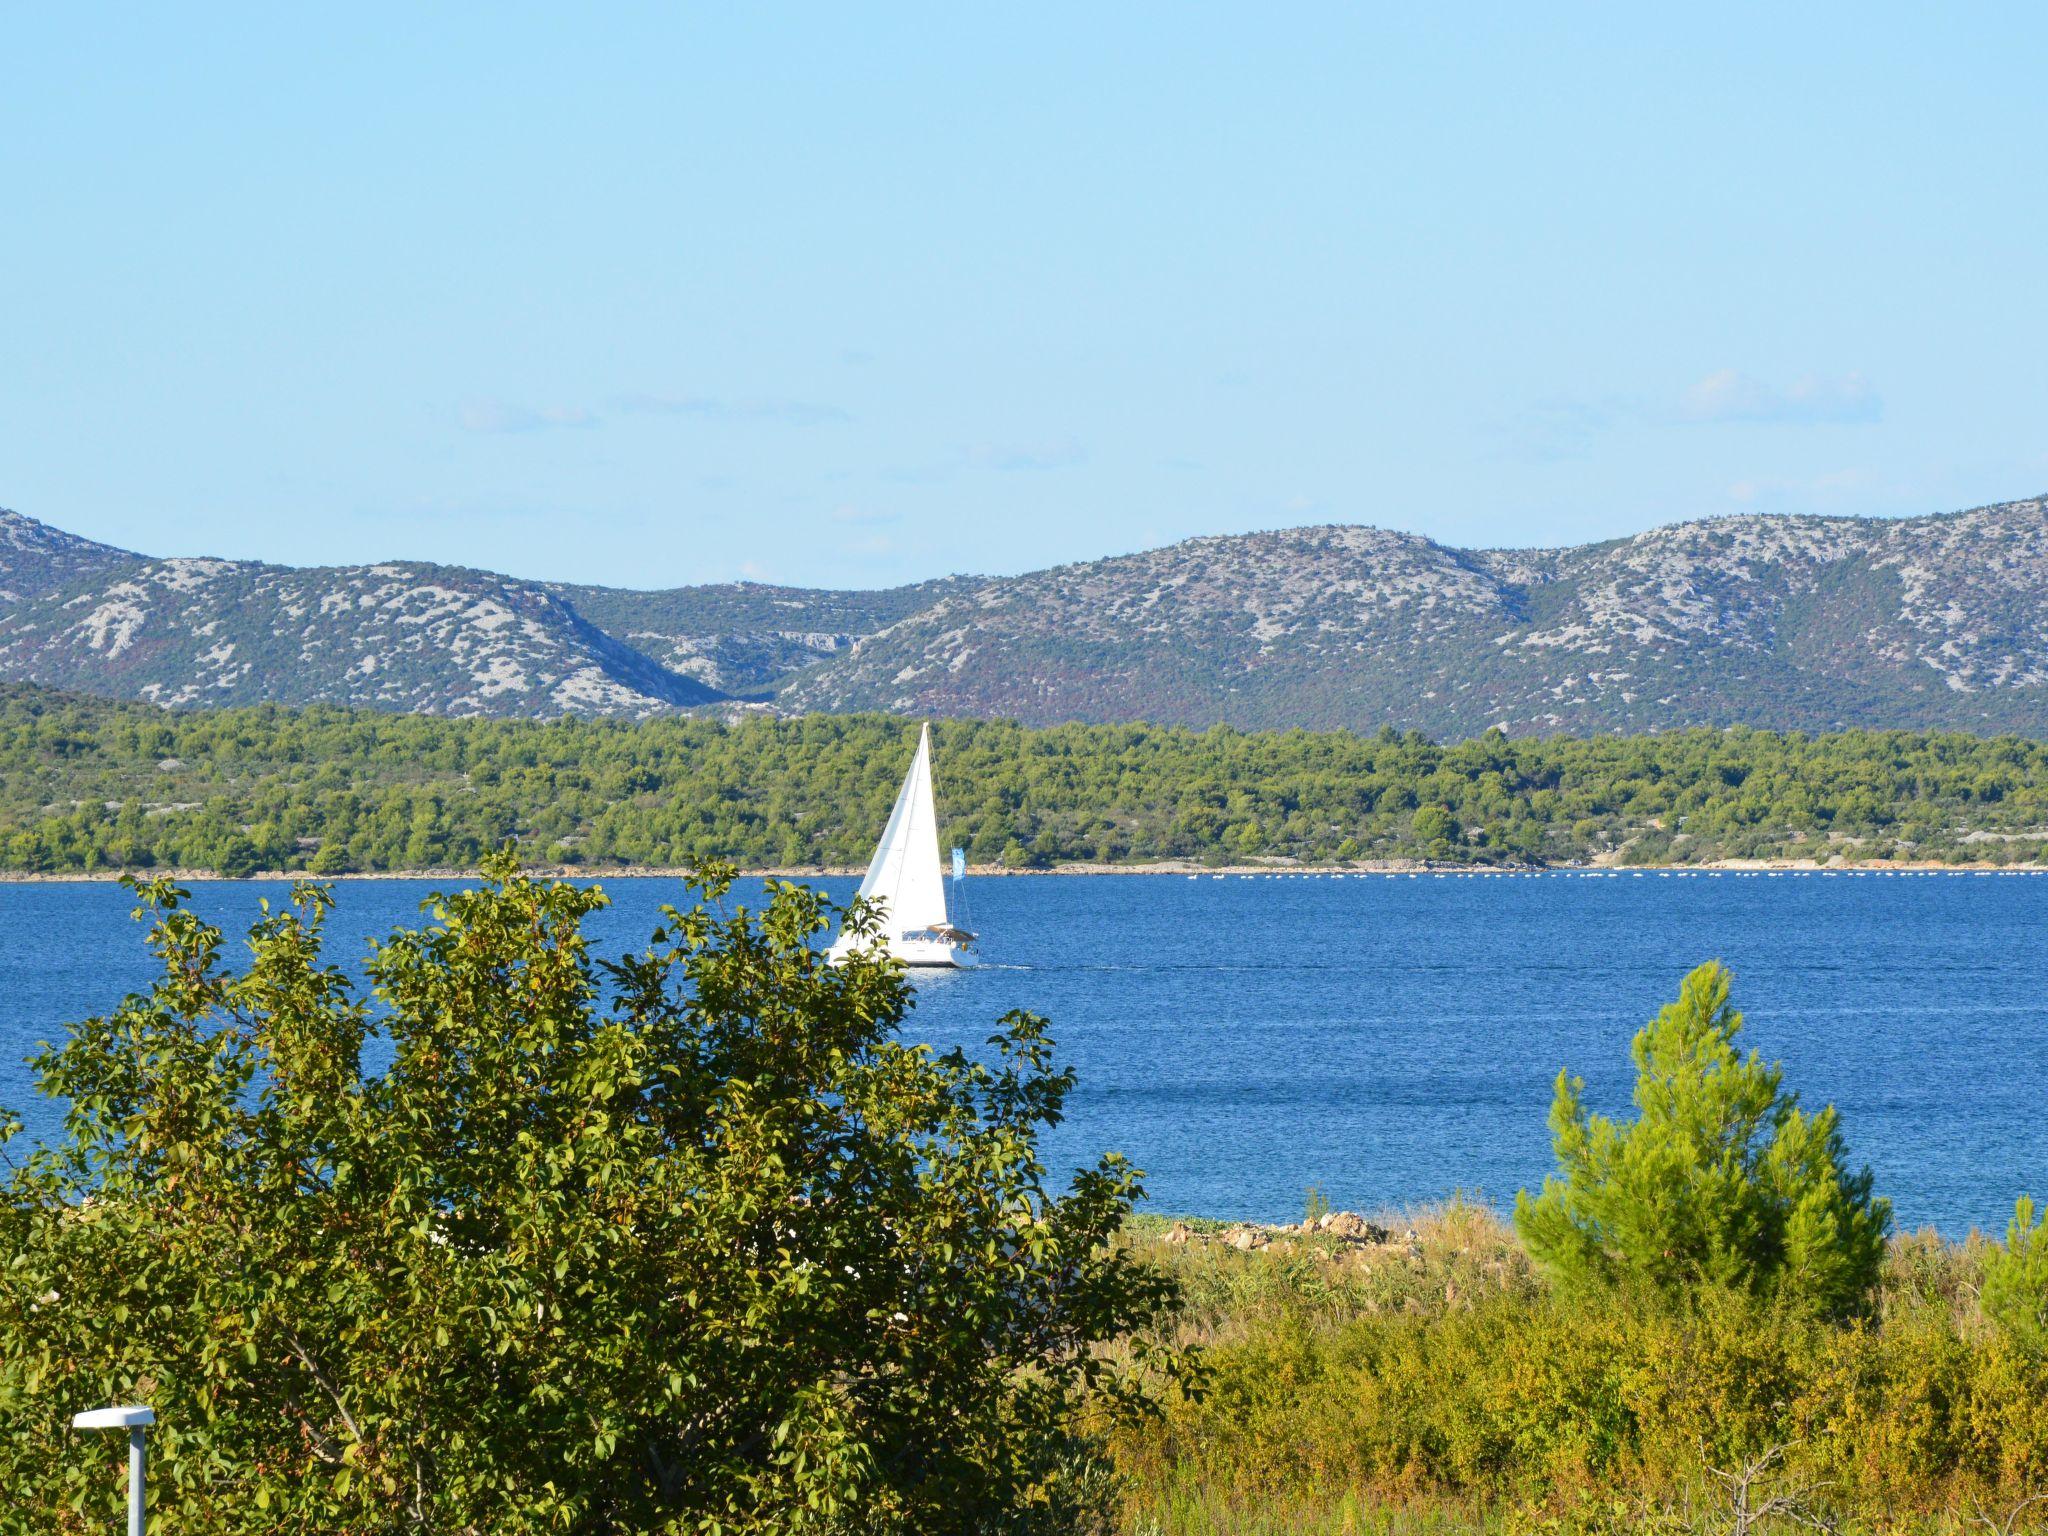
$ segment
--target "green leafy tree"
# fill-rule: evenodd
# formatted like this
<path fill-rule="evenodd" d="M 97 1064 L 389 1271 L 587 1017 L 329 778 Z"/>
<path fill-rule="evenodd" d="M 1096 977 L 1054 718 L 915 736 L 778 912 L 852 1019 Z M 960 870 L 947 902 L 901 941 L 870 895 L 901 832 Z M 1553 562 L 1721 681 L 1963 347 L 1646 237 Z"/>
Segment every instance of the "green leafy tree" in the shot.
<path fill-rule="evenodd" d="M 2024 1195 L 2017 1200 L 2005 1247 L 1988 1258 L 1981 1293 L 1982 1310 L 2024 1347 L 2037 1355 L 2048 1356 L 2048 1219 L 2036 1221 L 2034 1201 Z"/>
<path fill-rule="evenodd" d="M 251 839 L 238 833 L 224 838 L 217 846 L 212 860 L 215 870 L 221 875 L 228 878 L 244 879 L 253 876 L 261 866 L 261 853 Z"/>
<path fill-rule="evenodd" d="M 1053 1192 L 1035 1147 L 1070 1086 L 1036 1017 L 1005 1017 L 987 1063 L 898 1041 L 907 992 L 899 969 L 872 959 L 830 968 L 812 943 L 832 914 L 814 892 L 780 884 L 762 913 L 720 906 L 722 875 L 625 960 L 596 962 L 581 930 L 603 893 L 536 880 L 494 855 L 483 887 L 434 899 L 428 924 L 374 947 L 367 997 L 322 955 L 327 891 L 306 885 L 252 929 L 247 970 L 221 965 L 222 938 L 165 882 L 139 887 L 163 973 L 150 992 L 82 1025 L 38 1061 L 41 1090 L 70 1100 L 66 1143 L 31 1155 L 3 1186 L 0 1288 L 0 1473 L 12 1530 L 80 1530 L 103 1522 L 111 1502 L 100 1447 L 66 1431 L 69 1413 L 113 1399 L 153 1404 L 154 1518 L 176 1531 L 658 1532 L 1055 1529 L 1098 1494 L 1082 1414 L 1138 1407 L 1143 1382 L 1101 1348 L 1158 1316 L 1171 1288 L 1110 1243 L 1138 1191 L 1134 1171 L 1112 1156 Z"/>
<path fill-rule="evenodd" d="M 1515 1222 L 1533 1257 L 1566 1283 L 1637 1281 L 1672 1290 L 1707 1282 L 1784 1298 L 1833 1316 L 1857 1309 L 1877 1280 L 1890 1218 L 1889 1202 L 1873 1197 L 1870 1171 L 1847 1172 L 1846 1151 L 1833 1106 L 1808 1115 L 1783 1087 L 1781 1069 L 1735 1049 L 1743 1017 L 1730 1006 L 1730 974 L 1716 961 L 1686 976 L 1678 999 L 1634 1037 L 1636 1121 L 1622 1125 L 1585 1111 L 1582 1080 L 1560 1072 L 1550 1119 L 1560 1173 L 1546 1179 L 1541 1196 L 1521 1192 Z"/>
<path fill-rule="evenodd" d="M 1433 858 L 1446 858 L 1450 856 L 1460 836 L 1459 824 L 1446 808 L 1440 805 L 1425 805 L 1415 811 L 1412 822 L 1412 831 L 1420 853 Z"/>

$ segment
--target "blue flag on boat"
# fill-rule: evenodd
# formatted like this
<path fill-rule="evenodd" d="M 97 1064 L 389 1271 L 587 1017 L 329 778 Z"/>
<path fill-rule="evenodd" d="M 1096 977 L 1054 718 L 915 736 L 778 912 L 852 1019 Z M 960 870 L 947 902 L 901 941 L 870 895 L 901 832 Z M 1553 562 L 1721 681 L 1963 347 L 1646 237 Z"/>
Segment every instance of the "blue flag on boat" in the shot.
<path fill-rule="evenodd" d="M 964 849 L 955 846 L 951 851 L 952 871 L 952 878 L 957 881 L 965 877 L 966 870 L 966 861 Z"/>

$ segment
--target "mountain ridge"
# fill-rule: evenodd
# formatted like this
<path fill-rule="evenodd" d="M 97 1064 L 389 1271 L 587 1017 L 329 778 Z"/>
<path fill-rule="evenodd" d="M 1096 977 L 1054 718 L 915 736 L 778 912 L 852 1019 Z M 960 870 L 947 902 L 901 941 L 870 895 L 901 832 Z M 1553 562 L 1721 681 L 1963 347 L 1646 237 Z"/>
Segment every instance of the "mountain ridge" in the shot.
<path fill-rule="evenodd" d="M 2048 735 L 2048 506 L 2039 497 L 1908 519 L 1739 514 L 1674 523 L 1592 545 L 1464 550 L 1402 531 L 1344 523 L 1210 537 L 1007 577 L 959 576 L 868 592 L 729 583 L 647 591 L 533 580 L 420 562 L 301 568 L 208 558 L 156 558 L 79 538 L 17 513 L 0 512 L 0 678 L 165 703 L 317 702 L 456 715 L 646 715 L 712 708 L 1004 716 L 1032 723 L 1132 720 L 1191 725 L 1417 728 L 1434 735 L 1666 729 L 1692 725 L 1949 727 Z"/>
<path fill-rule="evenodd" d="M 1145 718 L 1182 725 L 1220 719 L 1247 727 L 1411 725 L 1434 734 L 1472 735 L 1498 724 L 1518 733 L 1744 724 L 1823 729 L 1852 725 L 1949 726 L 2042 733 L 2048 715 L 2048 513 L 2036 498 L 1910 520 L 1736 515 L 1667 525 L 1633 537 L 1559 549 L 1461 551 L 1412 534 L 1340 524 L 1207 539 L 995 581 L 858 643 L 841 662 L 799 676 L 782 698 L 796 708 L 1011 715 L 1031 724 L 1123 717 L 1142 692 Z"/>

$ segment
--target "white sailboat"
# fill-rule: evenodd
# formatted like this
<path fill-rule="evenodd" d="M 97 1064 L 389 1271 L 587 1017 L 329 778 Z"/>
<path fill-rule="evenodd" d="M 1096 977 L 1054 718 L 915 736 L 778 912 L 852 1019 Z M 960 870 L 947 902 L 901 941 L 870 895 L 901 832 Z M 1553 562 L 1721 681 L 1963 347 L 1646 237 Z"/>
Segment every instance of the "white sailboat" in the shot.
<path fill-rule="evenodd" d="M 867 939 L 906 966 L 962 968 L 974 964 L 966 948 L 976 936 L 953 925 L 948 910 L 932 787 L 929 725 L 923 726 L 914 758 L 857 894 L 881 909 L 881 931 Z M 829 951 L 832 962 L 839 962 L 862 940 L 843 930 Z"/>

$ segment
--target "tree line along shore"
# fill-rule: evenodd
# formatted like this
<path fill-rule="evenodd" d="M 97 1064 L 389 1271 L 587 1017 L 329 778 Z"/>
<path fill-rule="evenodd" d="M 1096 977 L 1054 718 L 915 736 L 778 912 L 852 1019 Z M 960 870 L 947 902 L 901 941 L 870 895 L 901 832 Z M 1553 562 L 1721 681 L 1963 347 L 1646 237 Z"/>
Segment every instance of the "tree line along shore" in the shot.
<path fill-rule="evenodd" d="M 1306 866 L 1291 862 L 1214 866 L 1186 860 L 1116 864 L 1063 863 L 1036 868 L 996 864 L 967 866 L 968 877 L 1009 879 L 1163 876 L 1258 879 L 1501 878 L 1565 875 L 1618 878 L 1628 874 L 1669 876 L 1822 874 L 1829 875 L 2048 875 L 2048 863 L 1978 860 L 1850 859 L 1838 857 L 1828 860 L 1714 860 L 1675 865 L 1577 864 L 1498 866 L 1464 866 L 1413 860 Z M 686 880 L 703 871 L 703 864 L 671 866 L 616 865 L 596 866 L 535 864 L 534 873 L 554 878 L 589 880 Z M 482 864 L 467 866 L 400 867 L 326 872 L 315 877 L 323 881 L 400 880 L 470 881 L 480 877 Z M 101 866 L 89 869 L 42 872 L 0 869 L 0 884 L 113 884 L 146 871 L 138 867 Z M 178 881 L 231 879 L 296 880 L 308 874 L 304 866 L 234 870 L 227 875 L 212 867 L 149 867 L 145 873 Z M 732 866 L 740 878 L 797 881 L 861 877 L 864 866 Z"/>
<path fill-rule="evenodd" d="M 981 869 L 1028 871 L 1153 865 L 1216 870 L 1773 865 L 2016 868 L 2048 864 L 2048 747 L 2025 737 L 1857 730 L 1826 734 L 1707 728 L 1644 736 L 1509 738 L 1497 732 L 1449 745 L 1408 733 L 1200 731 L 1135 724 L 1024 728 L 1008 722 L 943 721 L 934 726 L 943 835 Z M 173 711 L 14 686 L 0 691 L 0 873 L 55 876 L 163 869 L 240 876 L 272 871 L 334 875 L 469 870 L 509 841 L 536 865 L 577 872 L 678 870 L 711 860 L 802 873 L 862 867 L 914 740 L 915 722 L 883 716 L 617 721 L 464 720 L 311 707 Z"/>

